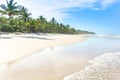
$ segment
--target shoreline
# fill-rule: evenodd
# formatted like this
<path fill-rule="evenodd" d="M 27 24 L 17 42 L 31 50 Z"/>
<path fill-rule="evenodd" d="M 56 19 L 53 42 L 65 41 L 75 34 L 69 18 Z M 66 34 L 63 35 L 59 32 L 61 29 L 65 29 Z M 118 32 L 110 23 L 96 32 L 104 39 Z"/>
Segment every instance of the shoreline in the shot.
<path fill-rule="evenodd" d="M 120 70 L 119 72 L 120 68 L 119 66 L 120 66 L 119 62 L 120 64 L 120 52 L 112 52 L 108 53 L 105 53 L 95 57 L 87 62 L 91 63 L 89 64 L 91 65 L 84 66 L 86 67 L 78 72 L 75 72 L 64 77 L 62 80 L 85 80 L 89 79 L 96 80 L 102 80 L 100 79 L 105 80 L 120 80 L 120 74 L 119 76 Z M 92 74 L 94 75 L 91 75 Z M 82 77 L 83 76 L 85 77 Z"/>
<path fill-rule="evenodd" d="M 22 34 L 18 35 L 14 34 L 2 34 L 4 35 L 0 35 L 0 45 L 1 43 L 0 47 L 1 51 L 0 49 L 0 60 L 1 58 L 0 62 L 1 66 L 3 64 L 7 64 L 8 66 L 12 64 L 12 62 L 16 61 L 14 60 L 19 60 L 25 57 L 30 55 L 35 52 L 39 50 L 42 50 L 46 48 L 57 46 L 71 44 L 73 44 L 84 40 L 84 36 L 82 35 L 72 35 L 56 34 Z"/>

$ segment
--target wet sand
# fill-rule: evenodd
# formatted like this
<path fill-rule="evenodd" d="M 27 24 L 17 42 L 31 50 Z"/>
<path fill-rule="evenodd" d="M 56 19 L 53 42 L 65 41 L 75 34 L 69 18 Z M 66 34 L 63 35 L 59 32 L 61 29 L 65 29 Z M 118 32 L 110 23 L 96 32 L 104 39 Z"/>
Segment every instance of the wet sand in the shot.
<path fill-rule="evenodd" d="M 86 65 L 87 60 L 81 59 L 75 59 L 68 57 L 61 57 L 63 56 L 58 57 L 57 54 L 55 57 L 49 56 L 49 59 L 47 54 L 47 57 L 43 57 L 46 55 L 43 56 L 39 54 L 40 55 L 32 56 L 30 57 L 13 64 L 12 66 L 7 68 L 7 71 L 6 69 L 2 70 L 1 69 L 0 76 L 1 76 L 0 79 L 3 80 L 61 80 L 67 75 L 71 74 L 84 68 Z M 39 57 L 36 57 L 37 56 Z"/>

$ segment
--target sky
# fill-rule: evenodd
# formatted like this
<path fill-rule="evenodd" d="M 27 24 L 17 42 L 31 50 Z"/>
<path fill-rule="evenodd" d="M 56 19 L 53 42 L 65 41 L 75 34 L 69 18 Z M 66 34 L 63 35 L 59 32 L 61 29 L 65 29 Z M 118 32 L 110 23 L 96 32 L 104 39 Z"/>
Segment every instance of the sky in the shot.
<path fill-rule="evenodd" d="M 41 15 L 48 19 L 49 21 L 52 17 L 56 18 L 57 21 L 61 23 L 68 24 L 73 27 L 77 29 L 85 30 L 90 31 L 92 31 L 98 34 L 120 34 L 120 0 L 13 0 L 18 3 L 16 4 L 23 5 L 27 8 L 28 8 L 29 12 L 32 13 L 32 17 L 36 18 Z M 6 0 L 0 0 L 0 4 L 5 4 Z"/>

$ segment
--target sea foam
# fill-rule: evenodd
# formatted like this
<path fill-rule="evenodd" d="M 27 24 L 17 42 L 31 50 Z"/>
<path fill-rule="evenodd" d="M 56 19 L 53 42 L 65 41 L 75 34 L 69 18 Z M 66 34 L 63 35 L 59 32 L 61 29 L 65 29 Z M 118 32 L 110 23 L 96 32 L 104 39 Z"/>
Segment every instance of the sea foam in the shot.
<path fill-rule="evenodd" d="M 113 53 L 107 53 L 103 55 L 96 57 L 88 62 L 92 63 L 91 64 L 91 65 L 86 67 L 85 69 L 77 73 L 72 74 L 65 77 L 63 80 L 120 80 L 120 52 L 117 52 Z"/>

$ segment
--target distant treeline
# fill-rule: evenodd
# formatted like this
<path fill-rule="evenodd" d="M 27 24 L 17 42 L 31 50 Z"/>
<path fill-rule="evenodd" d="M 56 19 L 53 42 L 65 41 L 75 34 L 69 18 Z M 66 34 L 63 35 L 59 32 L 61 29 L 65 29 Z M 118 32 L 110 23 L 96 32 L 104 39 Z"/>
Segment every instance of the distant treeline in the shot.
<path fill-rule="evenodd" d="M 6 6 L 5 4 L 1 4 L 0 7 L 0 15 L 1 13 L 0 20 L 0 31 L 5 32 L 33 32 L 48 33 L 55 33 L 70 34 L 95 34 L 94 32 L 90 32 L 81 30 L 77 30 L 73 28 L 69 25 L 65 25 L 61 23 L 58 23 L 55 18 L 53 18 L 49 21 L 45 20 L 47 19 L 42 16 L 39 16 L 39 17 L 35 19 L 31 17 L 31 13 L 28 12 L 28 9 L 21 5 L 17 5 L 16 1 L 15 3 L 14 0 L 9 0 L 11 1 L 6 0 Z M 8 17 L 8 18 L 3 16 L 3 15 L 7 15 Z"/>

